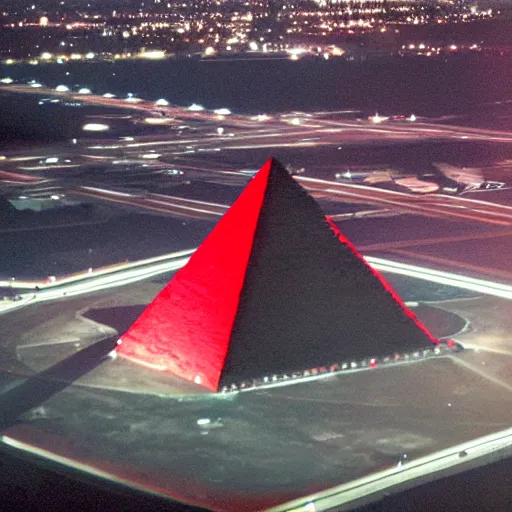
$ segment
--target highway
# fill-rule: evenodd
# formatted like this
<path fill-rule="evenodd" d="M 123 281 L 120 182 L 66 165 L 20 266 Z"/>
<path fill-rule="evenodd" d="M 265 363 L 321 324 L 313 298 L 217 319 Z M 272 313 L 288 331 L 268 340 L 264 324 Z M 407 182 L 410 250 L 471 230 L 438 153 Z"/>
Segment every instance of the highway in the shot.
<path fill-rule="evenodd" d="M 199 218 L 208 220 L 217 219 L 226 212 L 230 206 L 213 203 L 160 194 L 145 193 L 144 195 L 126 193 L 114 191 L 103 188 L 82 186 L 72 191 L 76 194 L 93 197 L 116 203 L 128 205 L 148 210 L 166 213 L 184 217 Z"/>
<path fill-rule="evenodd" d="M 311 114 L 299 112 L 273 116 L 220 115 L 208 110 L 198 112 L 175 106 L 156 106 L 153 102 L 141 101 L 136 103 L 130 102 L 125 98 L 107 98 L 98 95 L 64 93 L 44 88 L 35 89 L 27 85 L 0 86 L 0 91 L 8 91 L 23 94 L 50 96 L 84 104 L 114 108 L 130 111 L 139 116 L 144 115 L 139 121 L 150 125 L 158 124 L 158 119 L 164 119 L 175 126 L 186 123 L 203 127 L 222 127 L 222 131 L 207 130 L 198 137 L 192 132 L 182 140 L 175 140 L 160 136 L 137 137 L 136 141 L 126 141 L 115 145 L 126 150 L 143 149 L 152 149 L 167 153 L 185 154 L 184 144 L 192 146 L 194 151 L 215 151 L 221 142 L 222 151 L 230 151 L 261 148 L 268 149 L 284 147 L 317 147 L 347 143 L 365 143 L 377 141 L 391 142 L 396 141 L 454 140 L 500 142 L 512 142 L 512 134 L 508 131 L 455 126 L 430 122 L 426 119 L 419 119 L 415 122 L 375 122 L 358 119 L 343 118 L 343 114 L 326 112 Z M 111 144 L 89 145 L 89 149 L 113 149 Z"/>
<path fill-rule="evenodd" d="M 192 111 L 182 107 L 170 105 L 166 106 L 157 106 L 154 102 L 142 101 L 134 102 L 126 98 L 112 98 L 91 94 L 75 94 L 67 92 L 60 92 L 43 87 L 35 89 L 27 85 L 2 85 L 0 90 L 8 92 L 55 97 L 91 105 L 141 112 L 151 116 L 156 112 L 163 114 L 168 118 L 186 121 L 200 121 L 205 122 L 222 121 L 225 126 L 240 129 L 251 129 L 249 134 L 240 134 L 225 147 L 236 149 L 242 140 L 253 143 L 258 139 L 266 140 L 275 137 L 309 137 L 319 134 L 328 135 L 311 145 L 334 143 L 349 139 L 373 140 L 379 137 L 402 140 L 423 138 L 452 138 L 468 140 L 479 140 L 503 142 L 512 142 L 512 134 L 508 131 L 461 127 L 424 122 L 420 118 L 419 122 L 363 123 L 356 121 L 331 119 L 332 112 L 321 112 L 310 114 L 298 112 L 274 117 L 265 115 L 255 116 L 247 116 L 232 114 L 225 115 L 206 110 L 200 111 Z M 265 147 L 276 146 L 282 142 L 278 140 L 274 142 L 268 142 Z M 253 134 L 254 128 L 259 128 L 259 133 Z M 144 147 L 142 143 L 133 147 Z M 166 145 L 162 140 L 161 145 Z"/>
<path fill-rule="evenodd" d="M 0 287 L 16 289 L 19 293 L 17 300 L 8 300 L 0 301 L 0 314 L 32 304 L 61 299 L 108 289 L 118 286 L 126 285 L 164 273 L 177 270 L 183 267 L 187 262 L 194 249 L 169 254 L 134 262 L 128 262 L 97 269 L 92 269 L 67 276 L 56 277 L 52 276 L 43 280 L 18 280 L 0 281 Z"/>
<path fill-rule="evenodd" d="M 339 148 L 346 144 L 366 144 L 437 140 L 456 140 L 512 143 L 512 132 L 503 130 L 491 130 L 431 123 L 426 119 L 382 123 L 341 118 L 342 114 L 325 112 L 311 114 L 298 112 L 274 116 L 221 115 L 206 110 L 198 112 L 175 106 L 157 106 L 152 102 L 128 102 L 123 98 L 106 98 L 102 96 L 64 93 L 42 88 L 35 90 L 28 85 L 1 86 L 0 90 L 56 97 L 92 105 L 122 109 L 133 122 L 138 123 L 159 117 L 139 117 L 161 115 L 173 123 L 168 133 L 148 134 L 131 137 L 84 139 L 70 143 L 5 153 L 0 164 L 0 182 L 7 186 L 29 184 L 52 180 L 66 190 L 72 175 L 79 171 L 83 185 L 70 187 L 70 192 L 103 200 L 173 215 L 214 220 L 224 213 L 228 205 L 181 198 L 165 193 L 154 194 L 143 191 L 127 193 L 112 183 L 96 181 L 95 175 L 88 178 L 90 166 L 104 166 L 110 180 L 122 173 L 128 177 L 133 166 L 138 175 L 145 174 L 148 180 L 161 179 L 171 169 L 190 176 L 227 180 L 242 187 L 247 180 L 237 165 L 218 163 L 223 161 L 231 162 L 233 153 L 262 150 L 268 155 L 278 148 L 318 150 L 323 147 Z M 318 179 L 313 169 L 307 169 L 307 176 L 296 176 L 297 180 L 316 196 L 339 202 L 365 204 L 428 217 L 468 221 L 498 226 L 512 225 L 512 207 L 495 202 L 439 193 L 431 194 L 415 194 L 331 179 Z M 45 164 L 47 158 L 56 159 L 60 155 L 60 161 Z"/>
<path fill-rule="evenodd" d="M 16 280 L 0 281 L 0 287 L 12 288 L 18 291 L 18 300 L 5 300 L 0 303 L 0 313 L 5 313 L 14 309 L 41 302 L 46 302 L 109 289 L 114 287 L 126 285 L 164 273 L 178 270 L 186 264 L 195 249 L 191 249 L 133 262 L 126 262 L 97 269 L 92 269 L 67 276 L 53 277 L 42 280 Z M 441 271 L 416 265 L 411 265 L 387 259 L 365 256 L 366 260 L 371 266 L 379 271 L 406 276 L 450 286 L 483 294 L 512 300 L 512 286 L 504 283 L 475 278 L 459 274 Z"/>
<path fill-rule="evenodd" d="M 395 191 L 334 181 L 303 177 L 294 178 L 309 191 L 327 199 L 349 203 L 355 202 L 380 206 L 403 212 L 416 214 L 437 218 L 473 221 L 501 226 L 512 226 L 512 207 L 502 204 L 470 199 L 458 196 L 433 195 L 418 196 Z M 76 193 L 90 196 L 108 201 L 130 205 L 140 208 L 194 217 L 207 218 L 218 217 L 224 213 L 230 205 L 225 205 L 161 194 L 122 193 L 102 187 L 81 187 L 72 190 Z"/>
<path fill-rule="evenodd" d="M 471 221 L 499 226 L 512 226 L 512 207 L 507 205 L 457 196 L 451 196 L 439 194 L 413 195 L 402 192 L 348 183 L 305 177 L 294 177 L 298 182 L 313 194 L 322 198 L 351 204 L 356 203 L 380 206 L 390 210 L 436 218 Z M 65 190 L 70 193 L 142 209 L 180 216 L 210 220 L 216 220 L 225 213 L 230 205 L 198 200 L 165 194 L 142 192 L 124 192 L 103 186 L 99 187 L 79 186 Z"/>
<path fill-rule="evenodd" d="M 296 112 L 274 116 L 219 115 L 211 111 L 194 111 L 170 105 L 157 107 L 151 102 L 128 102 L 122 98 L 106 98 L 101 96 L 65 93 L 16 85 L 0 88 L 25 94 L 40 94 L 94 105 L 118 108 L 121 117 L 139 124 L 154 118 L 157 112 L 173 123 L 166 131 L 151 134 L 151 125 L 143 135 L 130 136 L 97 134 L 77 141 L 5 152 L 0 157 L 0 185 L 6 189 L 21 190 L 24 196 L 34 198 L 63 194 L 72 199 L 97 201 L 180 218 L 217 222 L 230 206 L 228 202 L 201 199 L 172 193 L 172 186 L 191 180 L 217 182 L 242 189 L 250 178 L 248 157 L 245 170 L 231 158 L 234 154 L 258 151 L 268 156 L 274 148 L 305 148 L 308 152 L 331 146 L 336 150 L 346 144 L 388 143 L 419 140 L 475 140 L 499 142 L 512 142 L 512 133 L 504 130 L 489 130 L 432 123 L 425 120 L 380 123 L 343 118 L 344 113 L 330 112 L 304 113 Z M 509 236 L 512 223 L 512 206 L 487 199 L 485 192 L 479 198 L 439 193 L 418 194 L 341 180 L 317 177 L 313 166 L 294 178 L 314 196 L 333 205 L 337 203 L 368 205 L 366 210 L 332 214 L 336 220 L 357 216 L 407 214 L 429 218 L 494 227 L 489 232 L 447 233 L 425 239 L 398 241 L 391 236 L 389 240 L 363 244 L 362 248 L 369 257 L 385 254 L 386 258 L 392 254 L 392 260 L 373 261 L 385 270 L 470 289 L 508 297 L 509 290 L 489 287 L 488 282 L 512 283 L 511 268 L 494 268 L 484 261 L 470 262 L 437 254 L 419 254 L 411 250 L 439 243 L 478 241 L 495 244 Z M 149 276 L 174 268 L 147 261 L 134 270 L 120 267 L 112 275 L 113 281 L 101 282 L 95 270 L 93 279 L 87 275 L 87 286 L 55 291 L 56 295 L 39 295 L 48 298 L 78 293 Z M 452 270 L 482 279 L 483 283 L 460 282 Z M 162 182 L 167 185 L 154 190 L 149 185 Z M 108 115 L 103 121 L 115 123 L 116 116 Z M 125 184 L 135 178 L 140 180 L 129 186 Z M 337 160 L 343 163 L 343 151 Z"/>
<path fill-rule="evenodd" d="M 450 196 L 441 194 L 413 195 L 402 192 L 346 183 L 305 177 L 296 177 L 298 181 L 311 192 L 320 192 L 325 197 L 344 200 L 348 202 L 358 202 L 388 206 L 401 211 L 433 217 L 462 219 L 466 220 L 506 226 L 512 225 L 512 207 L 480 200 L 476 200 L 458 196 Z"/>

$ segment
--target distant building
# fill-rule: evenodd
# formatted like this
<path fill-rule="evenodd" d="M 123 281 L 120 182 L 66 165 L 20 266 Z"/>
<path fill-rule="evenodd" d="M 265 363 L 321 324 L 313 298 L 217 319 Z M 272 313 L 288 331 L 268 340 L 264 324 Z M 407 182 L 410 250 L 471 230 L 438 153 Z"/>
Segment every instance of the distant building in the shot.
<path fill-rule="evenodd" d="M 19 211 L 28 210 L 38 212 L 60 208 L 63 206 L 61 202 L 57 200 L 50 198 L 26 198 L 22 199 L 9 199 L 9 201 L 15 209 Z"/>

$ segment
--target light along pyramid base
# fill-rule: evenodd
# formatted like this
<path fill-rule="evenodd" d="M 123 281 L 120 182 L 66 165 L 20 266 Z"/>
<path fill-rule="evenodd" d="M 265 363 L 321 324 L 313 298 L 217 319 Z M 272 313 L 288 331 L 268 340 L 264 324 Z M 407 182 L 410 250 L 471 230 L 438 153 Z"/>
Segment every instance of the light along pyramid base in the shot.
<path fill-rule="evenodd" d="M 378 368 L 387 369 L 399 365 L 424 361 L 428 359 L 448 356 L 465 349 L 460 345 L 450 340 L 451 343 L 439 343 L 435 348 L 429 347 L 410 353 L 396 354 L 379 358 L 366 358 L 362 360 L 339 363 L 321 367 L 313 368 L 299 372 L 291 372 L 283 374 L 275 374 L 250 381 L 242 381 L 223 386 L 218 392 L 224 394 L 245 392 L 317 381 L 327 378 L 340 377 L 356 372 L 367 371 Z"/>
<path fill-rule="evenodd" d="M 347 361 L 309 369 L 279 374 L 264 375 L 256 379 L 227 383 L 217 391 L 210 390 L 205 387 L 173 375 L 168 374 L 173 380 L 172 391 L 157 385 L 153 391 L 145 390 L 150 394 L 155 391 L 160 395 L 181 400 L 199 400 L 213 397 L 226 398 L 242 393 L 280 387 L 310 383 L 329 378 L 350 378 L 349 375 L 356 372 L 391 369 L 396 366 L 407 364 L 420 363 L 435 358 L 451 356 L 465 349 L 462 345 L 451 340 L 441 342 L 433 348 L 432 346 L 423 349 L 408 353 L 395 354 L 378 358 L 366 358 L 356 361 Z M 122 356 L 119 363 L 125 360 L 127 364 L 155 371 L 158 375 L 167 373 L 145 365 L 136 360 L 132 360 L 128 357 Z M 116 386 L 100 385 L 100 387 L 120 389 Z M 339 380 L 341 386 L 343 381 Z M 99 387 L 96 382 L 95 387 Z"/>

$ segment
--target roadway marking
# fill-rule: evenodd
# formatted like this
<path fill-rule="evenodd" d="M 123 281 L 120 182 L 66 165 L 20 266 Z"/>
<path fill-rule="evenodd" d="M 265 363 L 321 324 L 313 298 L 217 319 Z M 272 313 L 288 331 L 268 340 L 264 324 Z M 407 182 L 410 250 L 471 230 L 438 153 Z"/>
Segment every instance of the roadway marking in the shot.
<path fill-rule="evenodd" d="M 147 197 L 158 197 L 175 201 L 189 202 L 193 204 L 201 204 L 210 206 L 217 207 L 224 209 L 228 209 L 230 206 L 221 204 L 217 203 L 214 203 L 190 199 L 177 196 L 172 196 L 160 194 L 152 193 Z"/>
<path fill-rule="evenodd" d="M 427 245 L 442 244 L 442 243 L 464 241 L 501 237 L 512 236 L 512 230 L 505 230 L 507 231 L 494 232 L 472 233 L 474 234 L 447 236 L 443 237 L 428 238 L 416 240 L 407 240 L 391 242 L 384 242 L 367 245 L 362 245 L 357 248 L 361 251 L 376 250 L 385 250 L 406 247 L 415 247 Z"/>
<path fill-rule="evenodd" d="M 226 212 L 212 212 L 211 210 L 207 210 L 195 208 L 189 206 L 176 204 L 174 203 L 170 203 L 158 200 L 157 199 L 145 198 L 144 200 L 153 204 L 158 204 L 165 205 L 169 207 L 181 209 L 189 211 L 193 211 L 207 214 L 212 215 L 222 216 Z"/>
<path fill-rule="evenodd" d="M 446 217 L 447 215 L 499 225 L 512 225 L 512 215 L 498 211 L 478 210 L 487 216 L 500 217 L 504 217 L 509 220 L 503 221 L 497 219 L 487 218 L 482 215 L 477 215 L 475 211 L 469 208 L 465 212 L 450 211 L 440 208 L 440 207 L 449 205 L 440 205 L 436 202 L 438 197 L 434 195 L 422 196 L 414 196 L 401 192 L 359 185 L 341 183 L 311 178 L 297 177 L 296 180 L 304 183 L 305 188 L 312 191 L 351 197 L 356 197 L 360 200 L 383 204 L 391 204 L 403 210 L 421 211 L 425 215 L 437 217 Z M 332 188 L 318 188 L 308 185 L 309 182 L 328 185 Z M 378 196 L 387 194 L 395 196 L 395 200 L 386 199 Z M 500 209 L 495 207 L 494 203 L 487 203 L 483 201 L 480 204 L 488 206 L 489 208 Z M 444 200 L 450 196 L 443 196 Z M 449 206 L 452 207 L 458 206 L 450 204 Z M 357 193 L 358 189 L 362 193 Z"/>
<path fill-rule="evenodd" d="M 22 300 L 9 302 L 9 306 L 0 308 L 2 312 L 21 307 L 27 304 L 42 301 L 61 299 L 66 296 L 72 296 L 97 291 L 116 286 L 133 283 L 162 273 L 182 268 L 196 249 L 192 249 L 145 260 L 112 266 L 92 272 L 84 272 L 80 274 L 50 282 L 44 281 L 16 282 L 17 288 L 22 288 L 30 290 L 30 297 L 22 296 Z M 421 279 L 446 285 L 512 300 L 512 286 L 499 283 L 402 263 L 376 257 L 366 256 L 365 260 L 374 268 L 378 270 Z M 12 287 L 13 283 L 9 281 L 0 282 L 0 286 Z M 40 288 L 39 292 L 34 293 L 35 286 Z M 127 272 L 131 273 L 125 278 Z"/>
<path fill-rule="evenodd" d="M 410 211 L 421 214 L 426 216 L 446 218 L 447 216 L 451 216 L 466 219 L 475 220 L 486 223 L 503 226 L 508 226 L 512 224 L 512 217 L 510 221 L 504 221 L 486 218 L 480 215 L 472 215 L 470 210 L 466 212 L 447 211 L 439 208 L 434 204 L 412 204 L 397 200 L 386 199 L 377 197 L 375 192 L 385 192 L 382 189 L 367 189 L 368 194 L 365 195 L 354 192 L 349 192 L 345 190 L 327 189 L 316 189 L 305 184 L 305 188 L 310 191 L 321 192 L 325 194 L 331 193 L 339 196 L 356 197 L 362 202 L 368 202 L 374 204 L 387 204 L 392 205 L 403 211 Z M 403 194 L 411 200 L 410 196 Z M 494 214 L 487 212 L 488 216 Z"/>
<path fill-rule="evenodd" d="M 409 257 L 415 260 L 420 259 L 462 269 L 467 270 L 472 270 L 480 273 L 493 275 L 508 279 L 512 279 L 512 273 L 502 270 L 479 266 L 470 263 L 450 260 L 448 259 L 405 250 L 403 249 L 390 249 L 390 252 Z"/>
<path fill-rule="evenodd" d="M 421 279 L 446 285 L 477 292 L 486 295 L 491 295 L 507 299 L 512 300 L 512 286 L 505 284 L 469 277 L 463 275 L 421 267 L 370 256 L 365 256 L 366 261 L 372 266 L 378 270 Z"/>
<path fill-rule="evenodd" d="M 169 203 L 148 198 L 134 196 L 130 194 L 116 193 L 114 195 L 123 196 L 127 196 L 125 200 L 120 197 L 105 197 L 99 192 L 76 189 L 75 188 L 74 193 L 93 197 L 99 199 L 128 205 L 134 208 L 142 208 L 174 215 L 182 216 L 192 216 L 192 212 L 202 213 L 211 216 L 221 216 L 223 213 L 181 205 Z M 190 212 L 189 215 L 176 211 L 176 209 Z M 153 204 L 159 204 L 166 207 L 153 206 Z M 110 195 L 107 191 L 107 195 Z"/>

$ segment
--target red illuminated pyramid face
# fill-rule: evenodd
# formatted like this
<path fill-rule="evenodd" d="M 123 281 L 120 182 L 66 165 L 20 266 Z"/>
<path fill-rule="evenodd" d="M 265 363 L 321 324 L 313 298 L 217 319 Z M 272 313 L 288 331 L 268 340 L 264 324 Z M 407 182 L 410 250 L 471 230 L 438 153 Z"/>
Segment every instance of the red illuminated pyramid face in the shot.
<path fill-rule="evenodd" d="M 272 159 L 263 166 L 185 266 L 157 296 L 123 337 L 117 353 L 131 360 L 162 371 L 166 371 L 215 391 L 221 386 L 262 377 L 269 374 L 294 372 L 356 358 L 372 357 L 428 347 L 436 341 L 416 319 L 377 272 L 372 269 L 332 223 L 326 219 L 319 206 L 276 160 Z"/>

